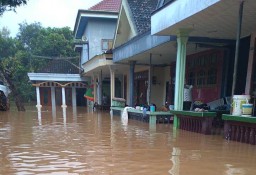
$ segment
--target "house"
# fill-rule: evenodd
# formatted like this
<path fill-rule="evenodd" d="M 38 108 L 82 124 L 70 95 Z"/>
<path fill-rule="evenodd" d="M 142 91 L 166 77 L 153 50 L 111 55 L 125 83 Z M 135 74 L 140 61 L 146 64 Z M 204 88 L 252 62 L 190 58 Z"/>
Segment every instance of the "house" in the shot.
<path fill-rule="evenodd" d="M 255 9 L 256 5 L 255 1 L 241 1 L 237 2 L 226 0 L 211 0 L 206 3 L 199 1 L 180 0 L 174 1 L 170 1 L 160 0 L 158 9 L 151 15 L 151 34 L 159 36 L 173 35 L 177 37 L 177 57 L 176 64 L 175 100 L 174 104 L 177 110 L 182 109 L 182 89 L 186 76 L 190 83 L 196 84 L 197 97 L 207 96 L 206 94 L 202 94 L 205 88 L 209 85 L 214 84 L 213 88 L 218 88 L 211 92 L 212 96 L 220 97 L 225 96 L 231 96 L 235 94 L 246 94 L 255 95 L 255 84 L 253 83 L 255 79 L 255 56 L 254 52 L 255 48 L 255 34 L 256 26 L 253 20 L 256 15 Z M 193 43 L 194 38 L 202 43 L 196 43 L 197 48 L 206 48 L 205 51 L 197 52 L 195 57 L 190 51 L 190 47 Z M 211 56 L 204 55 L 205 52 L 212 52 L 216 52 Z M 198 69 L 192 67 L 200 65 Z M 212 41 L 207 44 L 206 41 Z M 204 66 L 207 62 L 208 66 Z M 186 68 L 186 61 L 188 65 Z M 189 70 L 185 71 L 187 67 Z M 219 76 L 221 79 L 217 80 Z"/>
<path fill-rule="evenodd" d="M 88 77 L 81 77 L 80 72 L 81 74 L 81 69 L 75 65 L 69 60 L 61 59 L 54 59 L 49 61 L 47 66 L 37 71 L 38 72 L 28 73 L 29 78 L 35 88 L 36 86 L 37 103 L 37 107 L 46 106 L 50 106 L 55 107 L 56 105 L 65 107 L 68 106 L 85 106 L 86 102 L 83 96 L 85 92 L 88 87 L 88 82 L 90 81 Z"/>
<path fill-rule="evenodd" d="M 150 50 L 159 44 L 162 44 L 168 41 L 171 37 L 155 37 L 150 34 L 150 16 L 157 6 L 157 1 L 151 0 L 140 1 L 136 0 L 123 0 L 118 21 L 118 24 L 115 36 L 114 45 L 114 53 L 113 62 L 117 64 L 127 65 L 130 71 L 126 73 L 127 79 L 126 95 L 129 106 L 142 105 L 153 103 L 157 105 L 158 107 L 163 105 L 165 100 L 165 83 L 168 78 L 168 70 L 169 61 L 160 63 L 158 60 L 165 54 L 162 51 Z"/>
<path fill-rule="evenodd" d="M 198 9 L 204 12 L 198 17 L 203 18 L 203 15 L 210 17 L 204 20 L 206 24 L 202 25 L 199 19 L 193 17 L 190 23 L 190 18 L 184 18 L 184 15 L 193 14 L 195 9 L 193 8 L 196 3 L 191 5 L 183 6 L 189 9 L 182 9 L 184 1 L 159 0 L 158 2 L 153 1 L 141 2 L 123 0 L 114 42 L 114 53 L 113 62 L 117 64 L 130 64 L 130 71 L 136 66 L 134 75 L 130 72 L 129 74 L 134 76 L 127 92 L 134 95 L 128 95 L 132 106 L 136 103 L 157 103 L 157 106 L 164 105 L 166 101 L 170 104 L 175 104 L 175 94 L 183 100 L 183 88 L 185 83 L 193 86 L 192 92 L 193 100 L 199 100 L 207 103 L 223 97 L 232 96 L 232 84 L 234 65 L 234 60 L 236 49 L 236 25 L 234 25 L 237 19 L 239 9 L 239 5 L 229 2 L 232 7 L 232 19 L 233 23 L 228 26 L 224 26 L 217 31 L 209 30 L 214 28 L 211 23 L 222 22 L 222 26 L 228 24 L 220 20 L 222 15 L 214 15 L 219 7 L 219 4 L 223 5 L 225 2 L 212 5 L 216 11 L 212 10 L 208 14 L 207 10 Z M 238 62 L 239 65 L 235 94 L 249 93 L 245 88 L 246 74 L 250 44 L 250 34 L 247 32 L 241 40 L 239 57 Z M 137 29 L 143 29 L 146 21 L 151 25 L 142 32 L 138 32 Z M 250 9 L 244 17 L 249 18 L 252 13 Z M 190 25 L 195 24 L 200 28 L 196 33 L 193 29 L 196 25 Z M 152 7 L 150 13 L 146 13 L 148 7 Z M 182 30 L 178 31 L 176 26 L 180 25 Z M 176 18 L 187 22 L 177 22 Z M 227 30 L 228 27 L 232 27 L 232 31 Z M 179 59 L 181 53 L 184 60 Z M 145 20 L 151 15 L 151 20 Z M 201 34 L 201 30 L 208 30 Z M 171 20 L 175 25 L 169 24 Z M 245 3 L 245 7 L 251 4 Z M 139 77 L 141 81 L 135 80 Z M 140 71 L 141 75 L 136 76 Z M 184 44 L 183 49 L 180 44 Z M 176 92 L 175 88 L 180 89 Z M 188 28 L 183 26 L 189 25 Z M 186 32 L 188 34 L 183 37 Z M 135 86 L 133 91 L 133 83 Z M 184 40 L 179 41 L 179 38 Z M 132 98 L 135 101 L 131 102 Z"/>
<path fill-rule="evenodd" d="M 74 38 L 78 41 L 75 47 L 76 51 L 80 52 L 81 58 L 80 62 L 81 66 L 84 70 L 82 74 L 84 76 L 91 77 L 91 83 L 94 88 L 94 101 L 101 105 L 103 97 L 104 95 L 107 99 L 104 105 L 110 105 L 111 99 L 115 96 L 122 96 L 121 85 L 122 87 L 123 78 L 122 74 L 115 73 L 116 67 L 112 60 L 113 59 L 112 50 L 114 34 L 116 29 L 118 14 L 120 6 L 121 0 L 103 0 L 87 10 L 79 10 L 77 16 L 74 29 Z M 115 88 L 115 92 L 110 90 Z"/>

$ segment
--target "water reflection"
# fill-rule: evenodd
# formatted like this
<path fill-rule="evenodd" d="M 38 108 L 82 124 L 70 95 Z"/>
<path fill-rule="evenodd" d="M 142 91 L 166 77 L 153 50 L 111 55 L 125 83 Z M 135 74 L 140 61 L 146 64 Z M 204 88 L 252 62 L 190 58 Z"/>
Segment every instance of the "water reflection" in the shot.
<path fill-rule="evenodd" d="M 172 154 L 171 153 L 171 157 L 170 161 L 171 159 L 173 166 L 172 164 L 172 169 L 168 172 L 172 175 L 179 175 L 180 173 L 179 174 L 180 164 L 180 158 L 179 158 L 181 154 L 181 152 L 180 148 L 173 147 Z"/>
<path fill-rule="evenodd" d="M 63 123 L 65 130 L 66 128 L 67 117 L 66 119 L 67 116 L 67 114 L 66 110 L 67 112 L 67 107 L 63 106 L 62 108 L 63 116 Z"/>
<path fill-rule="evenodd" d="M 38 122 L 39 126 L 42 125 L 42 121 L 41 114 L 42 110 L 41 112 L 41 107 L 39 107 L 41 106 L 37 107 L 38 115 Z"/>
<path fill-rule="evenodd" d="M 237 175 L 237 174 L 241 175 L 245 175 L 246 173 L 246 171 L 242 168 L 234 167 L 233 165 L 227 164 L 226 163 L 227 172 L 226 170 L 226 175 Z"/>
<path fill-rule="evenodd" d="M 76 124 L 77 120 L 77 107 L 72 107 L 73 113 L 73 120 Z"/>
<path fill-rule="evenodd" d="M 57 122 L 56 121 L 56 105 L 52 105 L 52 113 L 53 123 Z"/>

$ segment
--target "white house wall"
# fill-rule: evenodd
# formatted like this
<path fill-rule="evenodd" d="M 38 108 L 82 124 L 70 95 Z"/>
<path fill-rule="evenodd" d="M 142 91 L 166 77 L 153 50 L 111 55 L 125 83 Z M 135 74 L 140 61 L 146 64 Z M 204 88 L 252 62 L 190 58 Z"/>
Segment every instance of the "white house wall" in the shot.
<path fill-rule="evenodd" d="M 87 61 L 89 60 L 88 48 L 88 44 L 83 44 L 82 48 L 81 59 L 81 64 L 83 64 Z"/>
<path fill-rule="evenodd" d="M 89 45 L 89 59 L 90 59 L 97 55 L 102 53 L 102 39 L 113 39 L 116 26 L 116 20 L 112 19 L 106 20 L 107 19 L 102 20 L 98 19 L 90 19 L 88 22 L 86 30 L 84 35 L 87 37 Z"/>

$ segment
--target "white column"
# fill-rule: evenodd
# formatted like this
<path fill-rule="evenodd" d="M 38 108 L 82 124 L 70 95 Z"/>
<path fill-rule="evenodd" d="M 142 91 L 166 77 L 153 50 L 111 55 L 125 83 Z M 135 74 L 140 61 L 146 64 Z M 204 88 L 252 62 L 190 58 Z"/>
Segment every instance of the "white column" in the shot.
<path fill-rule="evenodd" d="M 97 100 L 97 86 L 96 77 L 98 76 L 93 76 L 93 88 L 94 102 L 98 101 Z"/>
<path fill-rule="evenodd" d="M 115 96 L 115 74 L 114 70 L 110 68 L 110 76 L 111 82 L 110 87 L 111 91 L 110 95 L 111 105 L 112 107 L 112 100 Z"/>
<path fill-rule="evenodd" d="M 37 86 L 36 89 L 37 99 L 37 103 L 36 107 L 38 107 L 38 108 L 43 106 L 40 104 L 40 89 L 38 88 L 41 88 Z"/>
<path fill-rule="evenodd" d="M 66 105 L 65 92 L 65 87 L 62 87 L 62 107 L 68 107 Z"/>
<path fill-rule="evenodd" d="M 176 66 L 175 85 L 175 89 L 174 108 L 176 110 L 183 110 L 184 92 L 185 71 L 186 59 L 186 47 L 188 39 L 189 34 L 191 31 L 191 29 L 179 29 L 178 33 L 177 34 L 177 53 Z M 179 120 L 175 114 L 173 124 L 174 128 L 179 128 Z"/>
<path fill-rule="evenodd" d="M 55 87 L 51 87 L 51 97 L 52 107 L 55 107 L 56 105 L 55 91 Z"/>
<path fill-rule="evenodd" d="M 75 107 L 77 106 L 76 101 L 76 87 L 72 87 L 72 106 Z"/>
<path fill-rule="evenodd" d="M 102 103 L 102 80 L 101 73 L 98 77 L 98 87 L 97 91 L 98 95 L 98 104 L 101 105 Z"/>

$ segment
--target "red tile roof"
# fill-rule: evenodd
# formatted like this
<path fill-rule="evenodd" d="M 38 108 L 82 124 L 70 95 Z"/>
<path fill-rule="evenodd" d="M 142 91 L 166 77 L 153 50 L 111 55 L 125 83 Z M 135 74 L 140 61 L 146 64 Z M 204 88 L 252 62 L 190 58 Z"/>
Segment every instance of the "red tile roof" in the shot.
<path fill-rule="evenodd" d="M 102 0 L 102 1 L 88 9 L 88 10 L 97 11 L 104 11 L 115 12 L 119 12 L 121 1 L 122 0 Z"/>

